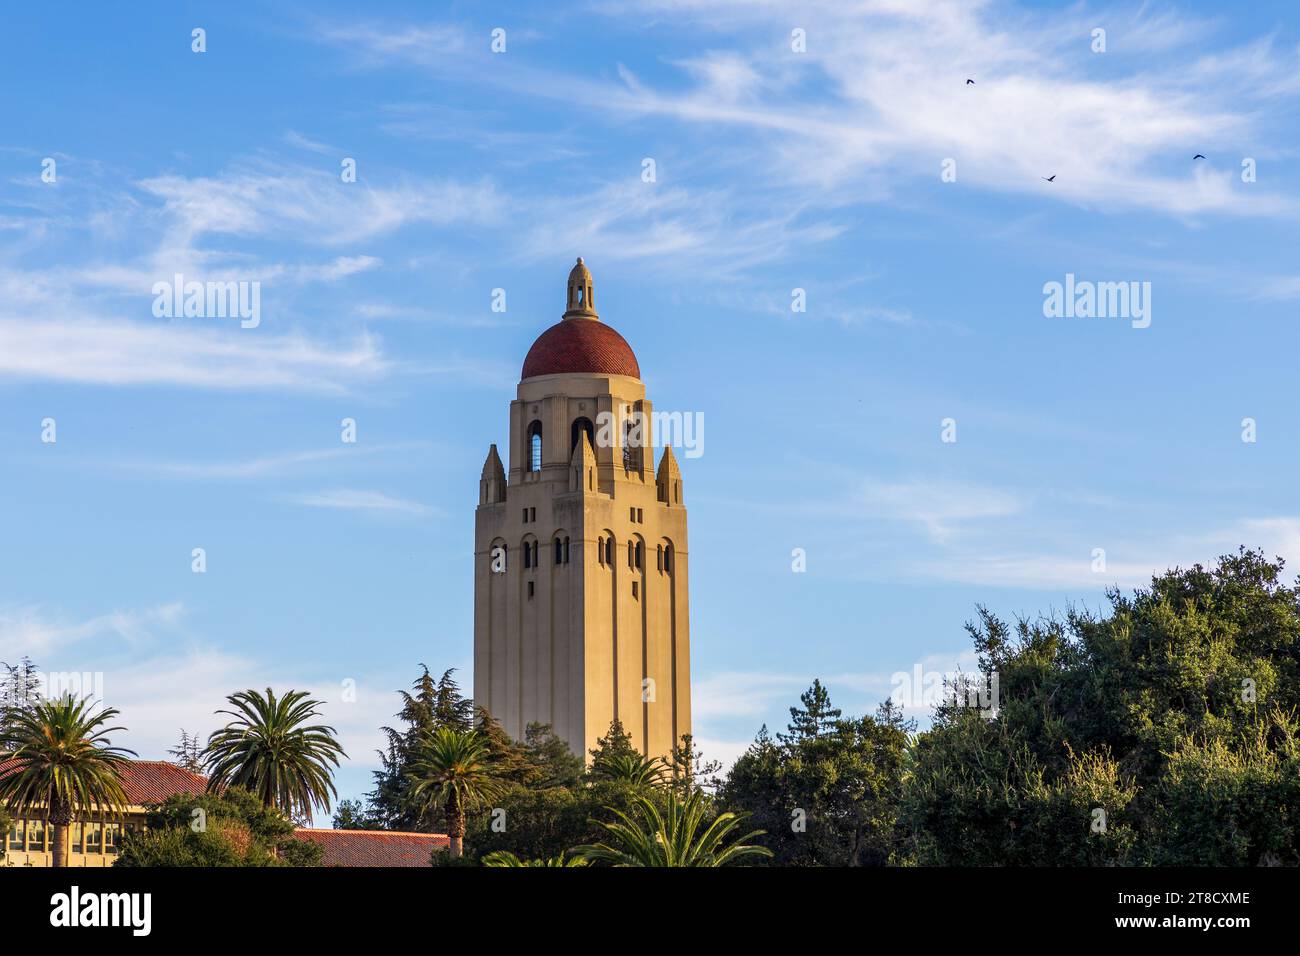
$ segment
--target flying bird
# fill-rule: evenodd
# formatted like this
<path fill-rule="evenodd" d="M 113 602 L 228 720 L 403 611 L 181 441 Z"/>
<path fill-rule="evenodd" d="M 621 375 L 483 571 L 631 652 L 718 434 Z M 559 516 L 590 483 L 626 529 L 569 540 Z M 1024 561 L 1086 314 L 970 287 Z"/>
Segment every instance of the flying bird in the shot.
<path fill-rule="evenodd" d="M 1205 154 L 1201 154 L 1197 153 L 1193 158 L 1195 160 L 1199 159 L 1203 159 L 1207 158 L 1203 155 Z"/>
<path fill-rule="evenodd" d="M 1054 174 L 1050 177 L 1039 177 L 1050 183 L 1054 181 L 1056 177 L 1056 174 Z"/>
<path fill-rule="evenodd" d="M 965 81 L 967 85 L 972 85 L 976 82 L 973 79 L 969 78 Z"/>

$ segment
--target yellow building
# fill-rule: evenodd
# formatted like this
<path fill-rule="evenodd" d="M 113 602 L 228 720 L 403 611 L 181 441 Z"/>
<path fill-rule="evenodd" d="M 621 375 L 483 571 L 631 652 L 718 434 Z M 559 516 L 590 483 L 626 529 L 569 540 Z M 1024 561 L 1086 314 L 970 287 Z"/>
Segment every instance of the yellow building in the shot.
<path fill-rule="evenodd" d="M 74 821 L 70 828 L 69 867 L 102 867 L 114 865 L 124 830 L 142 829 L 148 808 L 175 794 L 201 794 L 206 786 L 206 778 L 164 761 L 128 761 L 121 766 L 121 782 L 128 801 L 125 811 L 102 818 Z M 19 818 L 15 815 L 14 822 L 3 838 L 4 854 L 0 866 L 23 866 L 48 867 L 52 865 L 52 828 L 38 819 Z"/>
<path fill-rule="evenodd" d="M 656 470 L 654 418 L 635 355 L 621 335 L 597 316 L 592 275 L 579 258 L 568 279 L 567 306 L 561 321 L 542 332 L 527 354 L 509 419 L 509 472 L 492 444 L 482 472 L 476 517 L 474 699 L 488 709 L 511 735 L 521 739 L 529 722 L 549 723 L 575 753 L 585 756 L 616 717 L 647 756 L 665 755 L 691 729 L 687 525 L 680 472 L 671 448 L 665 447 Z"/>

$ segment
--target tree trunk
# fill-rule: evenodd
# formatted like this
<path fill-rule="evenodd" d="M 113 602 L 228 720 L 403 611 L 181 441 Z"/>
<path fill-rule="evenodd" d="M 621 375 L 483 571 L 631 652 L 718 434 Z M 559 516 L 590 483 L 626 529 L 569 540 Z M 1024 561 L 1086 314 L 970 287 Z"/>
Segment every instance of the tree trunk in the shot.
<path fill-rule="evenodd" d="M 68 867 L 70 862 L 70 826 L 73 814 L 65 799 L 55 796 L 49 807 L 48 822 L 52 831 L 49 844 L 53 867 Z"/>
<path fill-rule="evenodd" d="M 463 838 L 465 830 L 465 820 L 458 801 L 454 795 L 446 803 L 450 857 L 455 858 L 461 858 L 463 853 Z"/>
<path fill-rule="evenodd" d="M 66 822 L 61 823 L 51 820 L 52 837 L 51 842 L 52 867 L 68 867 L 70 860 L 70 824 Z"/>

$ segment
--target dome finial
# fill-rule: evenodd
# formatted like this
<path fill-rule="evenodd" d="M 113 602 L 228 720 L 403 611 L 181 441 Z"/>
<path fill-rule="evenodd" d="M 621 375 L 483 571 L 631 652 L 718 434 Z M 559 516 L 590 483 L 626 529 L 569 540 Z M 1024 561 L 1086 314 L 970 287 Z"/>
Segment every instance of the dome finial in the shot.
<path fill-rule="evenodd" d="M 567 304 L 563 319 L 598 319 L 594 303 L 594 290 L 592 276 L 580 255 L 569 275 L 567 291 Z"/>

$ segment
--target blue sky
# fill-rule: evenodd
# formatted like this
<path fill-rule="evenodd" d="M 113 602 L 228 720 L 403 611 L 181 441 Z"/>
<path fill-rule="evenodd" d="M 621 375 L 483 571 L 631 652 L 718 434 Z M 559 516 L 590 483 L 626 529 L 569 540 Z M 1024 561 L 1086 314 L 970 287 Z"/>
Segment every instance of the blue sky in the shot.
<path fill-rule="evenodd" d="M 184 728 L 208 733 L 225 694 L 249 686 L 306 687 L 321 696 L 352 757 L 338 777 L 343 797 L 366 790 L 379 733 L 422 661 L 472 682 L 472 520 L 486 447 L 505 442 L 508 405 L 529 343 L 563 311 L 564 279 L 577 254 L 593 269 L 602 316 L 634 346 L 655 408 L 704 414 L 705 454 L 682 462 L 690 524 L 695 730 L 710 753 L 729 760 L 817 675 L 847 711 L 870 710 L 890 692 L 893 672 L 971 665 L 963 624 L 980 601 L 1006 615 L 1101 605 L 1106 585 L 1139 586 L 1152 572 L 1248 546 L 1300 558 L 1296 392 L 1300 24 L 1292 4 L 1261 3 L 1229 13 L 1202 5 L 671 2 L 570 4 L 271 4 L 266 12 L 170 2 L 60 13 L 28 4 L 7 11 L 0 56 L 0 533 L 0 660 L 30 654 L 45 670 L 97 672 L 141 756 L 159 756 Z M 261 283 L 261 321 L 154 317 L 152 286 L 174 276 Z M 1043 285 L 1070 275 L 1094 282 L 1150 282 L 1151 320 L 1044 317 Z M 339 441 L 344 417 L 357 420 L 358 442 Z M 791 572 L 792 549 L 806 549 L 807 573 Z M 206 549 L 207 573 L 191 573 L 194 547 Z M 207 52 L 191 52 L 193 28 L 206 29 Z M 957 442 L 940 441 L 943 419 L 956 419 Z M 356 159 L 357 182 L 341 181 L 343 159 Z M 1242 419 L 1256 420 L 1257 441 L 1242 442 Z M 506 312 L 491 311 L 493 289 L 506 289 Z M 56 420 L 57 442 L 41 442 L 44 419 Z M 806 312 L 791 311 L 792 290 L 806 290 Z M 505 29 L 506 52 L 491 52 L 493 29 Z"/>

